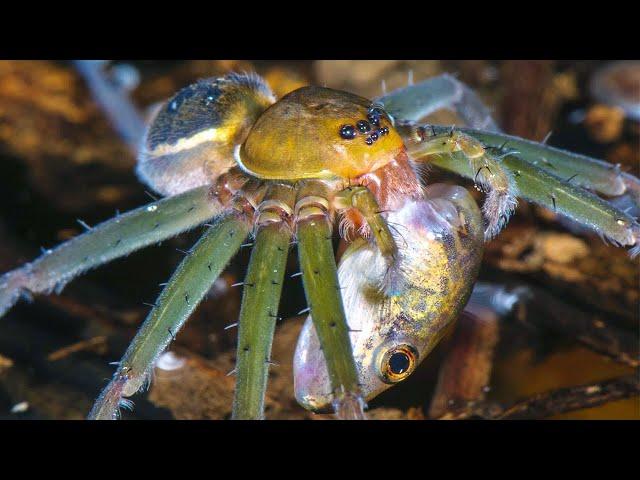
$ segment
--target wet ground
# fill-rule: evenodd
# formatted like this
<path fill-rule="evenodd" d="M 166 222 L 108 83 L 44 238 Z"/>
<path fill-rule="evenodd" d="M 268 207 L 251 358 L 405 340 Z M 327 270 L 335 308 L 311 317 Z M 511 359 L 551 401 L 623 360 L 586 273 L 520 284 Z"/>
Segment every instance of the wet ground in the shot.
<path fill-rule="evenodd" d="M 553 213 L 522 203 L 506 230 L 487 246 L 481 279 L 513 285 L 529 285 L 542 299 L 497 322 L 490 335 L 492 347 L 477 354 L 484 360 L 484 386 L 471 403 L 447 402 L 438 410 L 431 403 L 443 385 L 437 382 L 458 337 L 447 338 L 407 381 L 371 402 L 370 418 L 411 419 L 481 416 L 491 417 L 524 399 L 551 391 L 570 397 L 570 413 L 551 402 L 551 410 L 530 412 L 530 418 L 640 418 L 637 379 L 640 282 L 638 261 L 630 260 L 624 251 L 603 244 L 598 237 L 584 232 L 571 233 Z M 91 225 L 151 200 L 133 173 L 134 156 L 119 139 L 92 100 L 82 80 L 68 63 L 0 61 L 0 273 L 38 256 L 41 246 L 48 248 L 82 232 L 78 217 Z M 258 70 L 280 95 L 311 82 L 372 97 L 381 93 L 382 79 L 389 90 L 406 84 L 409 70 L 415 82 L 443 72 L 457 73 L 459 78 L 478 90 L 507 132 L 540 141 L 551 131 L 550 144 L 612 161 L 637 176 L 640 160 L 639 125 L 618 110 L 595 102 L 588 93 L 587 83 L 603 62 L 490 62 L 480 61 L 282 62 L 191 61 L 187 62 L 131 62 L 140 70 L 141 82 L 132 95 L 138 106 L 145 110 L 193 80 L 234 70 Z M 114 370 L 107 364 L 119 359 L 149 309 L 143 303 L 153 301 L 183 255 L 176 249 L 189 249 L 199 234 L 197 230 L 114 262 L 71 282 L 61 295 L 35 298 L 33 303 L 20 302 L 0 323 L 0 419 L 79 419 L 85 417 L 93 401 Z M 236 321 L 242 290 L 230 286 L 241 280 L 250 254 L 246 248 L 233 262 L 158 364 L 151 390 L 134 398 L 136 409 L 122 416 L 135 419 L 220 419 L 229 418 L 235 378 L 227 375 L 234 365 L 236 330 L 223 328 Z M 292 355 L 303 319 L 295 314 L 306 307 L 300 279 L 287 278 L 272 358 L 279 364 L 271 369 L 266 414 L 271 419 L 323 419 L 331 416 L 309 414 L 296 404 L 292 388 Z M 470 183 L 432 170 L 428 179 Z M 590 409 L 574 408 L 598 403 L 585 401 L 584 391 L 600 399 L 602 404 Z M 445 112 L 431 119 L 445 125 L 457 120 Z M 297 272 L 295 255 L 289 256 L 289 273 Z M 581 395 L 566 388 L 587 384 Z M 602 381 L 627 379 L 611 385 Z"/>

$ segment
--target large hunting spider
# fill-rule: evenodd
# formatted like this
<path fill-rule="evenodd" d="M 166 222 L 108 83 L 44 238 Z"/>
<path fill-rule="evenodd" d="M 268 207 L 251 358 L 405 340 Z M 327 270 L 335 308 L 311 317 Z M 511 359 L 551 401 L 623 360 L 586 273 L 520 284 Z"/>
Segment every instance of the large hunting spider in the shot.
<path fill-rule="evenodd" d="M 369 100 L 350 93 L 313 86 L 300 88 L 277 100 L 264 80 L 253 74 L 229 74 L 221 78 L 204 79 L 181 90 L 159 108 L 146 129 L 138 157 L 137 173 L 140 180 L 164 198 L 102 223 L 0 278 L 0 316 L 23 295 L 60 292 L 71 279 L 90 269 L 200 225 L 208 227 L 169 280 L 90 413 L 91 419 L 115 419 L 126 400 L 148 384 L 156 359 L 164 351 L 240 247 L 252 236 L 253 248 L 246 276 L 239 323 L 233 419 L 262 419 L 272 343 L 289 246 L 296 243 L 309 312 L 296 349 L 294 370 L 296 398 L 306 408 L 320 411 L 333 409 L 340 418 L 363 418 L 365 402 L 405 378 L 426 357 L 466 305 L 476 281 L 485 241 L 500 233 L 520 197 L 553 210 L 593 230 L 615 245 L 630 247 L 631 256 L 639 252 L 640 225 L 631 216 L 596 194 L 613 197 L 625 194 L 640 202 L 640 180 L 605 162 L 503 134 L 472 91 L 447 74 Z M 427 163 L 471 179 L 486 194 L 481 212 L 465 188 L 442 184 L 422 185 L 418 171 Z M 454 109 L 468 128 L 419 124 L 420 119 L 440 108 Z M 337 269 L 332 242 L 335 225 L 340 236 L 350 244 Z"/>

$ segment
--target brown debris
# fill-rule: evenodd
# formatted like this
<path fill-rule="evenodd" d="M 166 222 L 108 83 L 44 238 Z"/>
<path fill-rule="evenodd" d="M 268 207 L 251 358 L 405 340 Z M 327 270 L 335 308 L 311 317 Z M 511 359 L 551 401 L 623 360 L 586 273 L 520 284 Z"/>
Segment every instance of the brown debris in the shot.
<path fill-rule="evenodd" d="M 598 406 L 605 403 L 640 395 L 640 378 L 637 373 L 631 375 L 580 386 L 565 388 L 539 394 L 510 406 L 501 411 L 494 406 L 490 408 L 489 417 L 496 419 L 536 419 L 545 418 L 567 412 Z"/>
<path fill-rule="evenodd" d="M 607 154 L 607 160 L 612 163 L 621 165 L 623 171 L 627 171 L 635 175 L 638 175 L 640 171 L 640 148 L 638 148 L 638 144 L 626 143 L 619 143 L 614 145 Z M 640 130 L 637 134 L 640 135 Z"/>
<path fill-rule="evenodd" d="M 560 415 L 566 413 L 596 407 L 607 403 L 634 397 L 640 395 L 640 378 L 635 374 L 583 385 L 557 389 L 537 394 L 505 407 L 497 403 L 488 401 L 472 402 L 449 411 L 443 419 L 457 419 L 476 418 L 488 420 L 510 420 L 543 419 Z"/>
<path fill-rule="evenodd" d="M 0 374 L 7 370 L 13 366 L 13 361 L 9 358 L 2 355 L 0 355 Z"/>
<path fill-rule="evenodd" d="M 502 126 L 505 131 L 511 134 L 539 141 L 543 139 L 551 129 L 559 100 L 553 88 L 553 72 L 554 62 L 549 60 L 511 60 L 503 63 L 500 72 L 500 82 L 504 89 L 501 111 Z"/>
<path fill-rule="evenodd" d="M 194 355 L 184 356 L 185 362 L 183 366 L 177 370 L 167 371 L 156 368 L 152 385 L 148 399 L 158 407 L 168 408 L 176 419 L 224 419 L 230 416 L 232 403 L 235 378 L 216 368 L 209 362 Z"/>
<path fill-rule="evenodd" d="M 107 336 L 99 336 L 90 339 L 81 341 L 50 353 L 46 358 L 50 361 L 56 361 L 64 358 L 77 352 L 89 350 L 94 351 L 99 354 L 106 354 L 106 346 Z"/>
<path fill-rule="evenodd" d="M 559 337 L 564 338 L 570 342 L 577 342 L 600 354 L 605 355 L 618 362 L 633 367 L 640 367 L 640 346 L 638 342 L 637 329 L 628 329 L 617 326 L 600 315 L 588 314 L 542 289 L 534 286 L 526 286 L 531 294 L 531 299 L 522 302 L 519 306 L 516 316 L 519 322 L 542 331 L 552 332 Z"/>
<path fill-rule="evenodd" d="M 508 272 L 516 272 L 543 282 L 549 287 L 561 292 L 571 293 L 578 301 L 627 318 L 630 324 L 634 324 L 640 298 L 640 284 L 638 280 L 638 260 L 631 259 L 625 250 L 605 245 L 597 236 L 587 243 L 582 239 L 566 233 L 556 233 L 513 223 L 485 247 L 485 262 L 489 265 Z"/>
<path fill-rule="evenodd" d="M 409 74 L 411 70 L 415 83 L 444 72 L 439 61 L 415 61 L 381 60 L 370 61 L 356 60 L 350 60 L 326 61 L 322 60 L 314 62 L 314 68 L 317 84 L 348 91 L 370 98 L 378 97 L 383 93 L 382 86 L 383 80 L 388 92 L 407 85 L 409 80 Z"/>
<path fill-rule="evenodd" d="M 184 361 L 183 367 L 167 371 L 156 368 L 148 399 L 157 406 L 169 409 L 175 419 L 230 419 L 235 382 L 235 376 L 229 373 L 233 370 L 235 362 L 235 344 L 210 360 L 204 358 L 183 349 L 174 349 L 175 354 Z M 292 361 L 297 336 L 302 326 L 303 317 L 288 319 L 277 327 L 272 353 L 274 364 L 270 370 L 265 409 L 267 419 L 296 419 L 325 418 L 306 411 L 296 403 L 293 392 L 292 375 Z"/>
<path fill-rule="evenodd" d="M 72 208 L 88 200 L 83 194 L 92 179 L 86 175 L 80 178 L 77 174 L 79 168 L 107 169 L 130 173 L 135 162 L 124 144 L 120 142 L 104 117 L 89 96 L 81 79 L 71 68 L 49 61 L 7 61 L 0 61 L 0 148 L 5 152 L 19 158 L 28 164 L 32 188 L 47 196 L 59 205 Z M 111 194 L 110 198 L 122 199 L 122 196 Z"/>
<path fill-rule="evenodd" d="M 450 348 L 440 368 L 436 389 L 431 401 L 429 413 L 430 418 L 448 419 L 459 406 L 483 400 L 487 391 L 491 375 L 494 351 L 499 335 L 499 323 L 496 314 L 488 309 L 475 307 L 474 311 L 463 313 L 457 323 Z"/>
<path fill-rule="evenodd" d="M 596 104 L 589 109 L 585 117 L 584 122 L 591 136 L 597 141 L 601 143 L 609 143 L 619 139 L 622 134 L 625 115 L 624 111 L 621 107 L 610 106 L 602 104 Z"/>
<path fill-rule="evenodd" d="M 293 91 L 310 84 L 309 80 L 303 75 L 289 68 L 280 68 L 276 67 L 268 70 L 264 75 L 265 79 L 278 99 Z"/>

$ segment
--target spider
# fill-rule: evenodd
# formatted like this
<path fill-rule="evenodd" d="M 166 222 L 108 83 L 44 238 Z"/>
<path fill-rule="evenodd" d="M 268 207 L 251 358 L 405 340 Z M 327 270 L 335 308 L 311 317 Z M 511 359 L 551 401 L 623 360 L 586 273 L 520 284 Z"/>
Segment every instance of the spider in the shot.
<path fill-rule="evenodd" d="M 200 225 L 208 227 L 169 280 L 88 416 L 92 419 L 116 419 L 130 397 L 148 385 L 156 359 L 164 351 L 240 247 L 251 237 L 253 248 L 245 280 L 239 321 L 233 419 L 263 419 L 271 348 L 287 257 L 295 243 L 310 315 L 297 343 L 294 370 L 296 398 L 306 409 L 335 411 L 339 418 L 364 418 L 365 402 L 409 376 L 467 304 L 478 275 L 484 242 L 499 233 L 515 208 L 518 197 L 549 208 L 593 230 L 615 245 L 630 247 L 631 256 L 640 252 L 638 221 L 597 194 L 613 197 L 627 195 L 640 204 L 640 180 L 607 163 L 502 133 L 474 92 L 447 74 L 369 100 L 350 93 L 314 86 L 302 87 L 277 100 L 264 80 L 254 74 L 234 74 L 202 80 L 181 90 L 156 110 L 143 134 L 136 171 L 141 181 L 164 198 L 99 224 L 31 262 L 0 277 L 0 316 L 23 295 L 60 292 L 71 279 L 90 269 Z M 486 195 L 481 211 L 465 188 L 440 184 L 422 185 L 420 169 L 431 164 L 473 180 Z M 441 108 L 453 108 L 467 124 L 465 128 L 420 124 L 420 119 Z M 350 244 L 337 268 L 332 241 L 335 231 Z"/>

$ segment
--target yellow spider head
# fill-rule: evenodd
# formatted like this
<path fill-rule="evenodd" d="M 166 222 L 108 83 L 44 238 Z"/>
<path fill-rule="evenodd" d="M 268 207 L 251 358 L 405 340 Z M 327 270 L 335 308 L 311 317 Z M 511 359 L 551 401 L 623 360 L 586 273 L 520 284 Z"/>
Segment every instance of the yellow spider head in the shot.
<path fill-rule="evenodd" d="M 349 93 L 320 87 L 304 87 L 290 93 L 268 108 L 257 120 L 244 143 L 236 152 L 236 161 L 248 174 L 264 179 L 295 180 L 309 178 L 342 178 L 351 179 L 378 169 L 392 161 L 404 148 L 402 140 L 386 113 L 366 99 Z"/>

